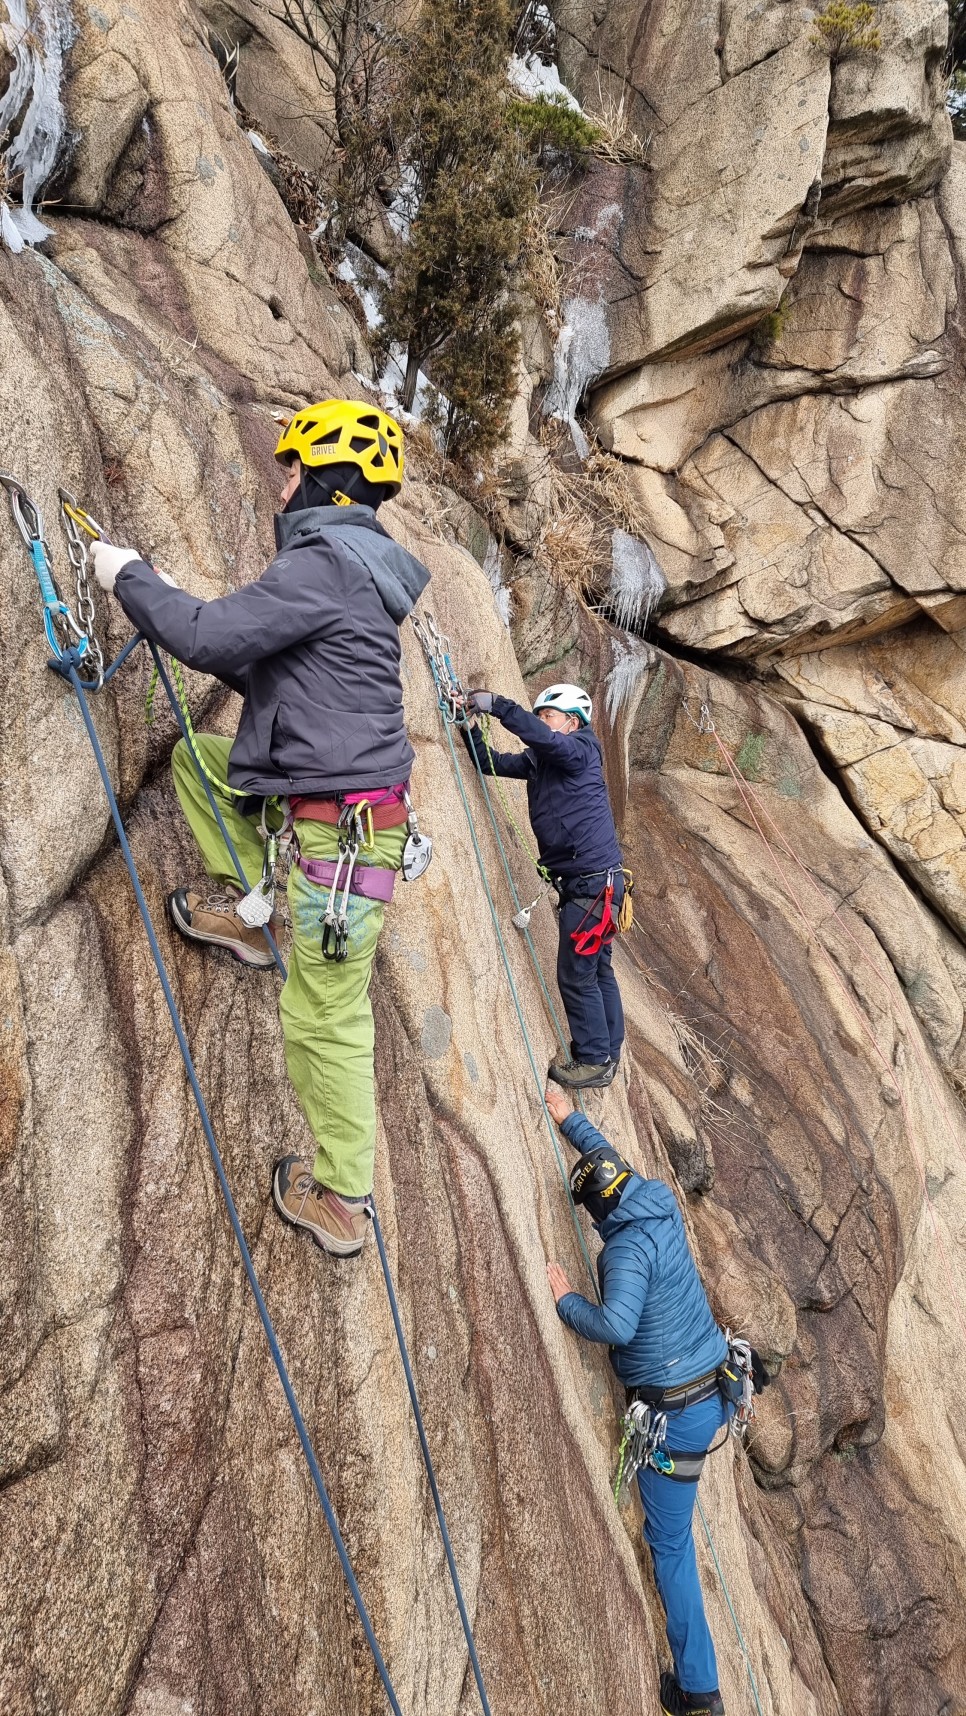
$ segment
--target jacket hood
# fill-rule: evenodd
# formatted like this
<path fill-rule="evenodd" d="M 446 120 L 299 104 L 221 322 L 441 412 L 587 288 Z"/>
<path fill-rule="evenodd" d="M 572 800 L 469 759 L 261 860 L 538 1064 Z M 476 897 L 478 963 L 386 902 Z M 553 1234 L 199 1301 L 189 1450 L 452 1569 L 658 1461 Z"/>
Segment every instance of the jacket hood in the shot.
<path fill-rule="evenodd" d="M 340 546 L 360 561 L 372 578 L 384 607 L 396 624 L 402 624 L 431 578 L 428 569 L 391 538 L 378 522 L 372 508 L 355 504 L 347 507 L 315 507 L 275 515 L 275 538 L 278 549 L 309 545 L 314 541 L 338 539 Z"/>
<path fill-rule="evenodd" d="M 632 1225 L 641 1225 L 673 1219 L 679 1215 L 679 1207 L 672 1191 L 664 1181 L 644 1179 L 632 1174 L 616 1209 L 597 1225 L 599 1233 L 605 1241 L 622 1229 Z"/>

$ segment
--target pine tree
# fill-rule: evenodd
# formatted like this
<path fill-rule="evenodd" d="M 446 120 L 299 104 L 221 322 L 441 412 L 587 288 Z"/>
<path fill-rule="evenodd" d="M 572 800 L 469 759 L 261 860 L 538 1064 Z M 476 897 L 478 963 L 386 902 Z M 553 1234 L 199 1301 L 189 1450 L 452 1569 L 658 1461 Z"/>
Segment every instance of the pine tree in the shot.
<path fill-rule="evenodd" d="M 506 121 L 506 67 L 513 17 L 506 0 L 435 0 L 423 8 L 413 34 L 401 48 L 399 93 L 394 120 L 413 217 L 382 296 L 382 346 L 399 345 L 407 352 L 402 408 L 411 408 L 419 370 L 431 360 L 434 379 L 451 402 L 445 425 L 448 450 L 455 456 L 489 449 L 502 433 L 512 389 L 519 340 L 509 294 L 528 218 L 536 196 L 536 171 L 518 134 Z"/>

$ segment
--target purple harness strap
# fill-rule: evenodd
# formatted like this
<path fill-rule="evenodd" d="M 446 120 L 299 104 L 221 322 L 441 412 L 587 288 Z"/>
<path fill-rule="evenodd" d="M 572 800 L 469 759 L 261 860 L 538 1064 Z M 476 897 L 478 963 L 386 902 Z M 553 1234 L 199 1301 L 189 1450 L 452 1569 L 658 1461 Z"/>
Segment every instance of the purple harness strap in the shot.
<path fill-rule="evenodd" d="M 349 893 L 372 900 L 390 902 L 393 896 L 396 874 L 394 870 L 366 865 L 357 865 L 352 875 Z M 300 857 L 298 861 L 300 868 L 310 881 L 320 886 L 331 886 L 335 877 L 337 866 L 335 860 L 312 860 Z"/>

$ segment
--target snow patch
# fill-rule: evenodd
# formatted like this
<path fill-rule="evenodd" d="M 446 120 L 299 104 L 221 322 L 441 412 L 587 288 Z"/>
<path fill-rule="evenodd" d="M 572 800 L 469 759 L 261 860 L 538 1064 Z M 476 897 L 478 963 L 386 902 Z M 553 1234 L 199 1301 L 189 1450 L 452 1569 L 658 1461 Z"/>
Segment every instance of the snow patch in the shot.
<path fill-rule="evenodd" d="M 412 225 L 419 207 L 419 192 L 417 171 L 413 165 L 407 164 L 403 168 L 397 193 L 386 210 L 386 214 L 389 225 L 398 238 L 404 243 L 408 240 Z"/>
<path fill-rule="evenodd" d="M 384 405 L 402 424 L 422 422 L 428 417 L 446 418 L 450 402 L 420 369 L 412 409 L 408 413 L 398 404 L 405 380 L 406 356 L 404 348 L 393 345 L 378 384 L 378 390 Z M 387 271 L 350 242 L 345 244 L 343 257 L 336 269 L 337 276 L 352 287 L 364 311 L 367 327 L 371 333 L 377 332 L 383 321 L 378 302 L 378 286 L 389 279 Z"/>
<path fill-rule="evenodd" d="M 556 65 L 543 63 L 535 53 L 531 53 L 524 57 L 514 55 L 509 58 L 507 76 L 511 86 L 521 95 L 531 100 L 539 98 L 561 101 L 575 112 L 582 112 L 580 104 L 561 79 Z"/>
<path fill-rule="evenodd" d="M 8 87 L 0 102 L 0 140 L 18 123 L 18 131 L 4 154 L 7 171 L 22 178 L 22 207 L 5 207 L 0 224 L 0 237 L 15 252 L 44 239 L 51 231 L 33 212 L 33 204 L 56 165 L 65 138 L 66 118 L 61 96 L 65 54 L 74 34 L 68 0 L 7 0 L 8 21 L 0 23 L 0 33 L 14 63 Z M 12 236 L 14 228 L 21 243 Z"/>
<path fill-rule="evenodd" d="M 625 631 L 641 633 L 645 631 L 652 613 L 667 588 L 667 581 L 653 553 L 646 543 L 622 529 L 613 531 L 611 548 L 612 574 L 604 604 L 614 624 Z"/>
<path fill-rule="evenodd" d="M 609 721 L 613 725 L 621 711 L 628 706 L 641 678 L 650 668 L 654 660 L 654 654 L 648 647 L 633 639 L 626 642 L 612 637 L 613 666 L 605 681 L 605 705 Z"/>
<path fill-rule="evenodd" d="M 619 203 L 614 202 L 603 206 L 599 211 L 592 226 L 579 225 L 574 228 L 573 236 L 575 240 L 585 242 L 597 242 L 604 241 L 611 244 L 615 241 L 623 219 L 623 209 Z"/>
<path fill-rule="evenodd" d="M 606 369 L 610 356 L 610 339 L 605 306 L 602 299 L 596 301 L 575 297 L 564 301 L 563 320 L 554 351 L 554 375 L 543 404 L 543 416 L 568 423 L 576 451 L 581 459 L 586 459 L 589 449 L 587 438 L 576 421 L 576 412 L 587 389 Z"/>
<path fill-rule="evenodd" d="M 271 152 L 264 138 L 256 130 L 248 130 L 246 134 L 254 149 L 261 155 L 271 158 Z"/>

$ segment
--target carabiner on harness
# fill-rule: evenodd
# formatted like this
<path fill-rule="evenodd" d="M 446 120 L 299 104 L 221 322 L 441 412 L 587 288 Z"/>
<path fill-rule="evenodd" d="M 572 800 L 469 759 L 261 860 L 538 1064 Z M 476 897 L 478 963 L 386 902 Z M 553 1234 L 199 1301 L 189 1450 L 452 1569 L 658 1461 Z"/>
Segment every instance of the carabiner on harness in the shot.
<path fill-rule="evenodd" d="M 352 805 L 344 807 L 339 820 L 340 831 L 338 856 L 325 912 L 322 919 L 323 927 L 321 949 L 324 959 L 340 963 L 346 959 L 348 950 L 348 907 L 354 870 L 363 841 L 363 827 L 360 811 L 370 807 L 362 805 Z M 337 895 L 341 884 L 342 888 L 341 908 L 336 912 Z"/>
<path fill-rule="evenodd" d="M 278 829 L 269 828 L 267 820 L 268 807 L 272 800 L 265 798 L 258 832 L 263 838 L 263 860 L 261 877 L 251 890 L 237 903 L 236 912 L 243 922 L 253 928 L 262 928 L 269 923 L 275 908 L 276 894 L 276 870 L 280 856 L 288 849 L 293 837 L 293 820 L 288 799 L 281 800 L 282 826 Z"/>
<path fill-rule="evenodd" d="M 743 1438 L 756 1416 L 754 1402 L 754 1377 L 751 1346 L 747 1340 L 733 1336 L 728 1328 L 725 1335 L 728 1346 L 728 1358 L 718 1369 L 718 1383 L 720 1391 L 729 1405 L 733 1407 L 729 1431 L 739 1439 Z"/>
<path fill-rule="evenodd" d="M 620 1502 L 623 1491 L 642 1467 L 648 1464 L 663 1475 L 671 1475 L 674 1470 L 674 1462 L 665 1446 L 667 1431 L 667 1414 L 640 1400 L 634 1400 L 630 1404 L 623 1420 L 618 1472 L 614 1487 L 615 1501 Z"/>
<path fill-rule="evenodd" d="M 401 867 L 402 879 L 407 882 L 417 879 L 424 874 L 432 859 L 433 845 L 431 837 L 422 834 L 419 828 L 417 816 L 408 791 L 404 795 L 404 802 L 408 811 L 407 822 L 408 837 L 402 854 Z"/>

